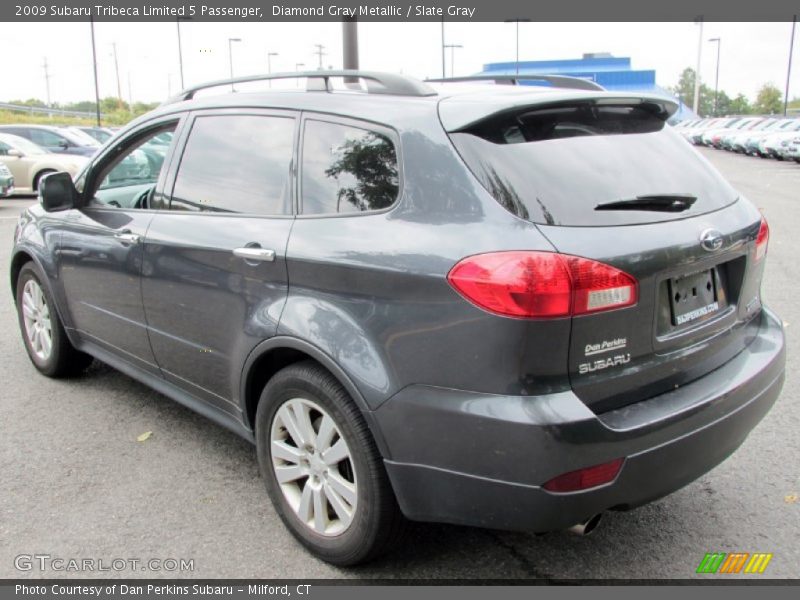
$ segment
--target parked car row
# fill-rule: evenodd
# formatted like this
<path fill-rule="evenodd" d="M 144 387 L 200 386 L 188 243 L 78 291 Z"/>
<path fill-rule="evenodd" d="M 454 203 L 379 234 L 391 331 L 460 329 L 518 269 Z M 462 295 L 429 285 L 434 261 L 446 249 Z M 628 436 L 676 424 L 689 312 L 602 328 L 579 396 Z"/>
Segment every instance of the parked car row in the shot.
<path fill-rule="evenodd" d="M 800 119 L 779 117 L 740 117 L 708 118 L 684 121 L 676 125 L 675 129 L 688 141 L 694 144 L 722 149 L 764 158 L 775 158 L 779 160 L 792 159 L 800 163 Z"/>
<path fill-rule="evenodd" d="M 43 177 L 52 172 L 63 171 L 75 176 L 93 155 L 99 152 L 103 145 L 113 137 L 114 131 L 103 127 L 24 125 L 0 125 L 0 198 L 16 194 L 35 194 Z M 108 175 L 107 186 L 129 185 L 131 181 L 146 180 L 160 169 L 165 157 L 169 142 L 156 136 L 129 154 L 116 169 Z"/>

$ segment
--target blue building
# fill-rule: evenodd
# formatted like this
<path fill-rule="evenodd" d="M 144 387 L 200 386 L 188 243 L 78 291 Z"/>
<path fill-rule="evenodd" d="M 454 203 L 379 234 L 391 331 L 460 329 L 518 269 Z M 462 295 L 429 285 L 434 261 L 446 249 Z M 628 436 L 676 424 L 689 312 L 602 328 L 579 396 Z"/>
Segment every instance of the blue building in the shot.
<path fill-rule="evenodd" d="M 519 75 L 563 75 L 587 79 L 595 82 L 610 91 L 627 91 L 652 93 L 680 101 L 674 94 L 656 83 L 656 70 L 633 70 L 630 57 L 615 57 L 607 53 L 589 53 L 578 59 L 539 61 L 519 61 Z M 503 62 L 485 64 L 480 75 L 497 75 L 504 74 L 513 75 L 517 73 L 517 62 Z M 696 117 L 690 108 L 682 103 L 675 117 L 676 121 Z M 539 83 L 529 82 L 531 86 Z"/>

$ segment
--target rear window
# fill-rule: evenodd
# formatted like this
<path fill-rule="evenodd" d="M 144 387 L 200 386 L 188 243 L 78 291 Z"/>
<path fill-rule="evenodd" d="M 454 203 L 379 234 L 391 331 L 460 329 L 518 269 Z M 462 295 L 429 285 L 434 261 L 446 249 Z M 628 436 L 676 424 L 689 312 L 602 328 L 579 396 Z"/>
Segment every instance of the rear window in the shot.
<path fill-rule="evenodd" d="M 465 162 L 499 203 L 517 216 L 541 224 L 579 226 L 633 224 L 670 220 L 717 210 L 734 202 L 737 194 L 708 162 L 665 123 L 663 113 L 654 105 L 605 105 L 582 103 L 515 111 L 492 117 L 451 135 L 451 139 Z M 696 199 L 684 211 L 634 210 L 627 208 L 618 210 L 598 209 L 599 206 L 652 197 L 691 197 Z"/>

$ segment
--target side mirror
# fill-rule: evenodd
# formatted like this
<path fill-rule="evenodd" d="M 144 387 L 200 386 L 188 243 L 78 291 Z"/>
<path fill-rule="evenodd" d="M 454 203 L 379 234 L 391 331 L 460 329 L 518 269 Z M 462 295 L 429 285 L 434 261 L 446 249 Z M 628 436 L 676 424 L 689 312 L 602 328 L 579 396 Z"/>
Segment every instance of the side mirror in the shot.
<path fill-rule="evenodd" d="M 6 153 L 7 156 L 20 158 L 24 156 L 23 152 L 15 148 L 10 148 Z"/>
<path fill-rule="evenodd" d="M 44 176 L 39 183 L 39 195 L 41 204 L 46 212 L 54 212 L 68 210 L 78 205 L 79 194 L 74 185 L 72 178 L 68 172 L 57 172 Z"/>
<path fill-rule="evenodd" d="M 67 149 L 70 147 L 70 143 L 66 140 L 61 140 L 60 142 L 59 140 L 58 147 L 60 147 L 62 149 Z"/>

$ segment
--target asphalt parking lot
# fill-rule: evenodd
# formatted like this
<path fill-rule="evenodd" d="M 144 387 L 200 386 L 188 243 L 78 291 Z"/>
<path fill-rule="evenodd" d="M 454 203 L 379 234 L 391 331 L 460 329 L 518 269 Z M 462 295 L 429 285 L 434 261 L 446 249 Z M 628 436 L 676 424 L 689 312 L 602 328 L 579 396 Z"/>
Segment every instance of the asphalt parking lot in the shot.
<path fill-rule="evenodd" d="M 131 570 L 104 572 L 102 576 L 144 577 L 385 578 L 690 578 L 706 552 L 770 552 L 775 554 L 764 576 L 796 579 L 800 574 L 800 502 L 794 494 L 800 494 L 800 363 L 796 330 L 800 322 L 800 165 L 703 149 L 703 153 L 766 214 L 772 231 L 763 294 L 787 324 L 788 362 L 786 386 L 776 406 L 733 457 L 696 482 L 657 503 L 626 513 L 610 513 L 589 538 L 560 532 L 539 536 L 436 525 L 412 525 L 407 541 L 392 554 L 365 568 L 340 570 L 309 556 L 290 536 L 271 507 L 258 474 L 254 449 L 240 438 L 100 363 L 79 379 L 55 381 L 38 375 L 24 353 L 6 274 L 16 216 L 32 199 L 0 200 L 0 357 L 0 471 L 3 483 L 0 505 L 0 578 L 33 577 L 98 576 L 98 572 L 74 573 L 15 569 L 16 555 L 45 554 L 60 558 L 129 559 L 194 559 L 194 571 L 181 573 Z M 138 435 L 152 430 L 148 440 L 137 442 Z"/>

